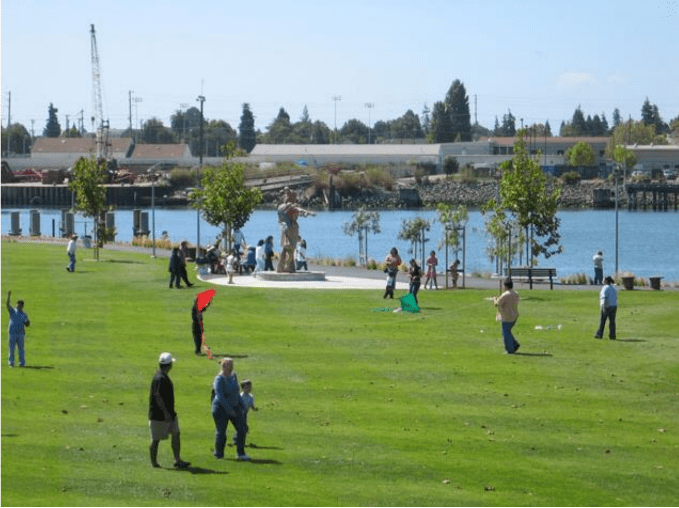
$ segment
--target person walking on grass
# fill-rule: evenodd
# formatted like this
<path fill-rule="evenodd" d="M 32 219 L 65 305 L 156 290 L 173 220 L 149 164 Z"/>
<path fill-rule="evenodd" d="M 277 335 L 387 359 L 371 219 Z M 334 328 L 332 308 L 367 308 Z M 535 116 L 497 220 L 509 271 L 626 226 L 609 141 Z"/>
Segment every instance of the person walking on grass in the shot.
<path fill-rule="evenodd" d="M 240 388 L 237 377 L 233 370 L 234 363 L 232 358 L 227 357 L 220 361 L 221 370 L 214 379 L 213 386 L 212 413 L 215 425 L 215 437 L 214 456 L 218 459 L 223 459 L 226 442 L 226 431 L 229 420 L 236 430 L 237 459 L 241 461 L 249 461 L 250 457 L 245 453 L 244 446 L 247 430 L 245 424 L 244 412 L 240 395 Z"/>
<path fill-rule="evenodd" d="M 513 354 L 517 352 L 520 346 L 513 335 L 512 330 L 519 316 L 518 305 L 520 298 L 518 294 L 513 290 L 513 283 L 511 279 L 506 279 L 504 283 L 505 292 L 498 297 L 494 297 L 493 301 L 498 310 L 496 319 L 501 322 L 502 332 L 506 353 Z"/>
<path fill-rule="evenodd" d="M 254 400 L 255 400 L 254 396 L 251 392 L 252 388 L 252 382 L 248 379 L 247 379 L 240 383 L 242 391 L 240 394 L 241 402 L 243 410 L 243 421 L 246 433 L 249 433 L 249 427 L 247 423 L 247 416 L 250 409 L 254 411 L 258 411 L 258 409 L 255 405 Z M 238 436 L 234 434 L 233 443 L 237 444 L 238 440 Z M 255 446 L 253 443 L 251 446 Z"/>
<path fill-rule="evenodd" d="M 180 243 L 179 254 L 179 258 L 180 262 L 179 267 L 179 273 L 181 277 L 184 281 L 187 287 L 191 287 L 195 284 L 189 282 L 188 277 L 186 265 L 186 257 L 188 246 L 187 240 Z"/>
<path fill-rule="evenodd" d="M 168 375 L 173 365 L 174 359 L 170 353 L 164 351 L 159 358 L 159 368 L 153 378 L 150 389 L 149 404 L 149 425 L 151 437 L 151 443 L 149 448 L 151 465 L 155 468 L 160 468 L 157 459 L 159 441 L 167 439 L 171 435 L 171 444 L 174 457 L 174 468 L 187 468 L 191 464 L 182 460 L 180 454 L 180 432 L 177 414 L 175 410 L 175 402 L 173 385 Z"/>
<path fill-rule="evenodd" d="M 182 289 L 181 282 L 181 261 L 180 257 L 179 248 L 175 246 L 172 251 L 169 262 L 168 270 L 171 275 L 169 286 L 169 288 L 173 288 L 174 284 L 178 289 Z"/>
<path fill-rule="evenodd" d="M 67 249 L 67 254 L 69 258 L 69 264 L 65 269 L 70 272 L 75 272 L 77 242 L 78 236 L 75 234 L 73 234 L 68 244 Z"/>
<path fill-rule="evenodd" d="M 11 307 L 11 291 L 8 291 L 6 306 L 9 313 L 9 351 L 8 364 L 10 368 L 14 367 L 15 359 L 14 353 L 16 348 L 18 348 L 19 358 L 19 367 L 25 367 L 25 352 L 24 348 L 25 338 L 25 327 L 30 326 L 30 322 L 28 316 L 23 310 L 24 304 L 24 300 L 17 300 L 17 308 Z"/>
<path fill-rule="evenodd" d="M 609 324 L 609 340 L 616 340 L 616 318 L 618 302 L 617 291 L 614 286 L 614 281 L 611 276 L 607 276 L 604 281 L 606 283 L 600 292 L 600 323 L 599 328 L 595 335 L 595 339 L 602 339 L 603 337 L 606 321 L 608 318 Z"/>

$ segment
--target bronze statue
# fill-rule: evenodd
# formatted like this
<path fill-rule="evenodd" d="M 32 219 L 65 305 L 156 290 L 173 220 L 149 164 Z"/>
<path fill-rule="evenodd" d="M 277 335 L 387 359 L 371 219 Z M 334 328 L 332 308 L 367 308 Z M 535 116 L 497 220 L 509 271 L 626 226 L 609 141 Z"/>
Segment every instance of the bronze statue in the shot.
<path fill-rule="evenodd" d="M 295 273 L 294 253 L 297 243 L 300 239 L 299 230 L 297 219 L 299 215 L 306 216 L 315 215 L 314 212 L 301 208 L 296 202 L 296 193 L 290 189 L 286 187 L 284 201 L 278 208 L 278 221 L 281 227 L 281 254 L 277 268 L 277 272 L 282 273 Z"/>

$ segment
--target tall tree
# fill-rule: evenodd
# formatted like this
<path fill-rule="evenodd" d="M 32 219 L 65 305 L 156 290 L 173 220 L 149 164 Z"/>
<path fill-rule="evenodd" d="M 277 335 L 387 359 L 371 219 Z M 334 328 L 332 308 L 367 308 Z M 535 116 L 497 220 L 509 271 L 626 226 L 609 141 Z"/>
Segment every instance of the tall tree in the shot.
<path fill-rule="evenodd" d="M 282 144 L 289 143 L 289 137 L 292 131 L 292 128 L 289 115 L 282 106 L 281 107 L 276 118 L 267 128 L 267 132 L 265 138 L 269 144 Z"/>
<path fill-rule="evenodd" d="M 43 131 L 43 136 L 53 138 L 59 137 L 61 133 L 61 128 L 57 116 L 58 109 L 54 107 L 51 102 L 48 109 L 48 119 L 45 127 Z"/>
<path fill-rule="evenodd" d="M 452 132 L 453 127 L 452 126 L 450 116 L 447 112 L 444 102 L 436 101 L 433 107 L 430 137 L 430 141 L 433 143 L 444 143 L 453 141 Z"/>
<path fill-rule="evenodd" d="M 75 196 L 75 209 L 82 212 L 85 216 L 95 219 L 95 258 L 99 260 L 99 246 L 103 246 L 103 242 L 105 238 L 104 221 L 102 215 L 105 209 L 106 197 L 106 189 L 104 185 L 106 178 L 106 161 L 98 163 L 93 156 L 88 159 L 80 157 L 72 168 L 72 177 L 68 187 Z"/>
<path fill-rule="evenodd" d="M 164 126 L 163 122 L 157 118 L 152 118 L 144 123 L 142 130 L 142 142 L 148 144 L 169 144 L 174 142 L 173 136 L 171 130 Z"/>
<path fill-rule="evenodd" d="M 341 138 L 349 141 L 354 144 L 366 144 L 368 137 L 368 127 L 359 120 L 357 119 L 349 119 L 342 127 L 339 132 L 340 132 Z"/>
<path fill-rule="evenodd" d="M 616 107 L 613 112 L 612 116 L 613 124 L 611 128 L 613 130 L 619 126 L 622 122 L 622 118 L 621 115 L 620 110 Z"/>
<path fill-rule="evenodd" d="M 423 107 L 422 116 L 422 120 L 421 124 L 424 135 L 426 137 L 428 136 L 430 131 L 431 125 L 431 111 L 426 102 Z"/>
<path fill-rule="evenodd" d="M 452 127 L 450 141 L 472 141 L 471 130 L 471 118 L 469 104 L 469 100 L 463 83 L 457 78 L 451 85 L 446 95 L 445 104 L 448 115 L 449 114 Z"/>
<path fill-rule="evenodd" d="M 509 137 L 514 137 L 516 134 L 516 129 L 515 118 L 512 114 L 510 109 L 507 114 L 503 115 L 503 119 L 501 128 L 502 136 Z"/>
<path fill-rule="evenodd" d="M 257 143 L 255 127 L 254 116 L 250 109 L 249 103 L 244 103 L 242 106 L 242 114 L 240 118 L 239 131 L 239 145 L 241 149 L 249 153 L 253 150 Z"/>
<path fill-rule="evenodd" d="M 250 188 L 245 186 L 245 165 L 226 160 L 220 168 L 208 167 L 203 173 L 200 188 L 193 191 L 190 195 L 191 205 L 202 212 L 203 217 L 209 224 L 222 228 L 224 237 L 227 241 L 230 249 L 233 231 L 244 227 L 255 208 L 262 200 L 262 194 L 259 188 Z"/>
<path fill-rule="evenodd" d="M 317 144 L 329 144 L 331 132 L 329 127 L 323 122 L 318 120 L 313 123 L 312 128 L 312 143 Z"/>
<path fill-rule="evenodd" d="M 419 117 L 411 110 L 407 110 L 404 115 L 390 122 L 391 132 L 394 138 L 399 139 L 420 139 L 424 137 L 424 133 L 421 126 Z"/>
<path fill-rule="evenodd" d="M 550 190 L 547 184 L 547 177 L 542 171 L 537 161 L 529 155 L 524 143 L 525 130 L 520 130 L 517 134 L 513 158 L 501 166 L 503 172 L 500 184 L 500 203 L 490 199 L 485 208 L 486 211 L 491 210 L 496 217 L 512 216 L 520 228 L 525 232 L 527 249 L 526 256 L 532 266 L 534 258 L 541 254 L 547 258 L 561 252 L 559 228 L 560 221 L 557 217 L 558 203 L 562 190 L 558 188 Z"/>
<path fill-rule="evenodd" d="M 226 146 L 230 143 L 236 144 L 238 136 L 236 131 L 224 120 L 212 120 L 206 125 L 204 132 L 204 137 L 206 144 L 206 156 L 211 157 L 220 157 L 226 155 Z"/>
<path fill-rule="evenodd" d="M 19 123 L 12 123 L 8 129 L 2 127 L 1 149 L 6 151 L 8 143 L 7 138 L 9 135 L 9 152 L 17 154 L 25 154 L 29 153 L 32 145 L 32 138 L 23 124 Z"/>

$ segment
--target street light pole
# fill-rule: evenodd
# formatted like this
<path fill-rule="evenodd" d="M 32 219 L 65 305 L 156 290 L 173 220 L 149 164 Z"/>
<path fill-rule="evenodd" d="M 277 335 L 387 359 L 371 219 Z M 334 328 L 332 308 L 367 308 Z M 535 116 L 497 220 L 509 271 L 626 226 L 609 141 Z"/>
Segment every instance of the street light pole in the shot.
<path fill-rule="evenodd" d="M 369 128 L 368 137 L 368 144 L 371 144 L 371 110 L 374 106 L 374 103 L 365 103 L 365 107 L 368 108 L 369 115 L 368 130 Z"/>
<path fill-rule="evenodd" d="M 152 214 L 152 257 L 154 258 L 156 257 L 155 228 L 155 175 L 156 177 L 155 168 L 158 165 L 154 165 L 147 170 L 150 174 L 152 181 L 152 194 L 151 198 Z"/>
<path fill-rule="evenodd" d="M 335 136 L 334 142 L 335 140 L 335 144 L 337 144 L 337 102 L 341 100 L 341 96 L 337 95 L 332 97 L 335 103 L 334 111 L 335 129 Z"/>
<path fill-rule="evenodd" d="M 200 134 L 199 161 L 199 165 L 197 169 L 197 186 L 201 185 L 200 184 L 200 169 L 202 168 L 203 160 L 203 152 L 204 148 L 203 143 L 204 143 L 203 138 L 204 134 L 203 127 L 204 120 L 203 111 L 203 104 L 205 100 L 205 97 L 201 95 L 197 99 L 200 103 L 201 108 L 200 111 Z M 196 259 L 198 256 L 200 244 L 200 209 L 197 209 L 197 231 L 196 254 Z"/>
<path fill-rule="evenodd" d="M 616 186 L 615 197 L 615 223 L 616 221 L 615 230 L 615 274 L 619 273 L 618 272 L 618 260 L 619 238 L 619 189 L 618 185 L 619 171 L 620 164 L 616 162 L 615 173 L 615 182 Z"/>

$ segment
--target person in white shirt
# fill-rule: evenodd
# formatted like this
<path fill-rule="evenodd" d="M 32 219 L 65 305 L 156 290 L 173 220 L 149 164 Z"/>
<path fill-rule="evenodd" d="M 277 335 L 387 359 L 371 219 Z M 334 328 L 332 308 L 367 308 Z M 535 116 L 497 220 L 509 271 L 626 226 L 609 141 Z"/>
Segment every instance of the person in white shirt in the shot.
<path fill-rule="evenodd" d="M 74 272 L 75 268 L 76 260 L 76 251 L 78 235 L 73 234 L 68 244 L 67 251 L 68 256 L 70 261 L 68 266 L 65 268 L 70 272 Z"/>
<path fill-rule="evenodd" d="M 265 263 L 264 240 L 259 240 L 256 248 L 255 255 L 257 266 L 255 271 L 253 271 L 253 276 L 257 272 L 264 271 Z"/>
<path fill-rule="evenodd" d="M 247 424 L 247 416 L 250 409 L 257 411 L 259 410 L 255 405 L 254 400 L 254 396 L 251 392 L 252 388 L 252 382 L 248 379 L 244 379 L 240 384 L 242 390 L 244 390 L 240 393 L 241 403 L 243 413 L 244 427 L 246 434 L 249 433 L 249 427 Z M 233 442 L 236 443 L 237 439 L 237 435 L 234 435 Z"/>
<path fill-rule="evenodd" d="M 304 268 L 304 270 L 308 271 L 308 268 L 306 258 L 306 246 L 307 248 L 306 241 L 303 238 L 297 245 L 295 250 L 296 270 L 298 271 Z"/>
<path fill-rule="evenodd" d="M 614 281 L 611 276 L 607 276 L 604 281 L 606 283 L 600 292 L 600 323 L 599 328 L 594 337 L 602 340 L 603 336 L 607 318 L 609 322 L 609 340 L 616 340 L 616 316 L 618 304 L 617 291 L 614 286 Z"/>
<path fill-rule="evenodd" d="M 594 285 L 599 285 L 603 283 L 603 262 L 604 260 L 602 251 L 598 251 L 593 257 L 594 269 Z"/>

